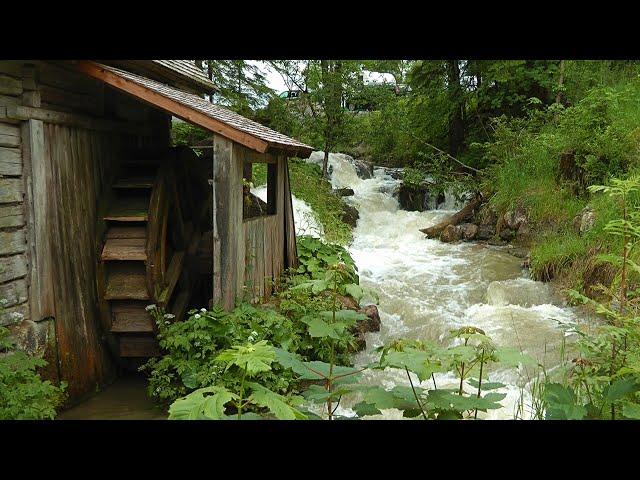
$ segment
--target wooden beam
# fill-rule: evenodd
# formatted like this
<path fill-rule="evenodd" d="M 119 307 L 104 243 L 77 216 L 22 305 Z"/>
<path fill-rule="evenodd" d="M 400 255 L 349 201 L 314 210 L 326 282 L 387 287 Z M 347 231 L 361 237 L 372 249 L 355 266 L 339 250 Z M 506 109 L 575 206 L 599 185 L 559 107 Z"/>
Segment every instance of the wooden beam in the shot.
<path fill-rule="evenodd" d="M 148 103 L 186 121 L 197 125 L 261 153 L 265 152 L 269 146 L 267 142 L 245 133 L 194 109 L 167 97 L 151 89 L 116 74 L 91 61 L 79 61 L 73 64 L 77 70 L 87 75 L 100 80 L 113 87 Z"/>
<path fill-rule="evenodd" d="M 70 126 L 99 131 L 118 131 L 126 133 L 138 133 L 142 135 L 149 135 L 151 131 L 148 127 L 129 123 L 107 120 L 79 114 L 62 112 L 52 110 L 16 105 L 6 105 L 6 118 L 19 121 L 38 120 L 46 123 Z"/>

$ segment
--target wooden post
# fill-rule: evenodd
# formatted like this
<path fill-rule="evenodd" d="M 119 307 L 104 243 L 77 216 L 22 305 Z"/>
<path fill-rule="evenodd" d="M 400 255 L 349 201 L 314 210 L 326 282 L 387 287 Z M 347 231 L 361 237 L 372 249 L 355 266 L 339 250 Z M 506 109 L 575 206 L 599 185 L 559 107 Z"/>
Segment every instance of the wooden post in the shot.
<path fill-rule="evenodd" d="M 25 171 L 26 204 L 29 232 L 29 242 L 30 264 L 29 268 L 30 300 L 31 318 L 36 321 L 55 316 L 55 307 L 52 260 L 51 255 L 51 240 L 52 226 L 50 221 L 51 209 L 49 194 L 52 172 L 48 154 L 45 150 L 44 125 L 42 121 L 32 119 L 23 123 L 22 132 L 24 147 L 23 155 Z"/>
<path fill-rule="evenodd" d="M 241 240 L 242 230 L 242 159 L 235 156 L 232 141 L 214 134 L 213 178 L 213 304 L 219 303 L 227 310 L 233 309 L 237 293 L 236 288 L 237 278 L 238 244 Z"/>

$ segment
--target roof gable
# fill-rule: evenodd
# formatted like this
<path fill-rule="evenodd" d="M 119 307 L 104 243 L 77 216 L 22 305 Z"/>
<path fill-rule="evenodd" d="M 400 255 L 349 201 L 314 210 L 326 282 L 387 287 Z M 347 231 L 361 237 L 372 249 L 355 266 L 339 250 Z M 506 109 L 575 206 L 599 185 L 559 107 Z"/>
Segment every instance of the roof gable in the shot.
<path fill-rule="evenodd" d="M 307 158 L 313 150 L 311 147 L 218 105 L 213 104 L 194 94 L 185 92 L 151 79 L 113 67 L 86 61 L 76 62 L 76 68 L 82 72 L 141 99 L 186 121 L 200 126 L 212 132 L 219 134 L 256 151 L 263 153 L 269 151 Z"/>

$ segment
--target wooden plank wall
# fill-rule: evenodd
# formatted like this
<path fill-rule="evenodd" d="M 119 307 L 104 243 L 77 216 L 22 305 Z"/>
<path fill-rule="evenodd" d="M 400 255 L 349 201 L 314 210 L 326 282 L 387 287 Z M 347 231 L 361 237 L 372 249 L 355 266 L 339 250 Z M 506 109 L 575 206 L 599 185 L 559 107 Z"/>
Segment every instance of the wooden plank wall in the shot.
<path fill-rule="evenodd" d="M 22 154 L 23 144 L 20 124 L 0 118 L 0 300 L 5 299 L 5 311 L 0 316 L 0 326 L 14 325 L 30 319 L 31 315 L 28 300 L 28 291 L 27 276 L 28 272 L 27 237 L 25 210 L 25 181 L 23 175 L 23 165 Z M 8 62 L 0 62 L 0 107 L 10 105 L 23 105 L 23 95 L 26 91 L 23 85 L 23 66 L 21 62 L 12 61 Z"/>
<path fill-rule="evenodd" d="M 42 202 L 46 211 L 35 217 L 46 221 L 47 238 L 36 237 L 38 251 L 48 252 L 48 269 L 39 268 L 38 273 L 53 289 L 53 306 L 59 355 L 59 368 L 61 375 L 69 384 L 69 395 L 75 398 L 94 388 L 109 376 L 111 366 L 99 327 L 98 299 L 96 289 L 96 268 L 100 239 L 96 238 L 98 200 L 111 179 L 112 167 L 116 165 L 123 147 L 121 138 L 104 132 L 95 132 L 57 125 L 44 124 L 44 133 L 46 185 L 37 195 L 46 196 L 46 200 Z M 36 235 L 41 227 L 36 225 Z"/>

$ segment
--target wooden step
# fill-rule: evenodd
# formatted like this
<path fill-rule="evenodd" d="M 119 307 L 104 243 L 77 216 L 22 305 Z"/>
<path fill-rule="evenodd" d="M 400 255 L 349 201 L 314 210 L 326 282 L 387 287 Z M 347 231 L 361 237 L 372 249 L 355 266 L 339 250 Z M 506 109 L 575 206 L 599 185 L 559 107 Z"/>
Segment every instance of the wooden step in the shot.
<path fill-rule="evenodd" d="M 149 189 L 153 187 L 155 181 L 155 177 L 151 175 L 133 175 L 118 179 L 113 185 L 113 188 L 120 189 Z"/>
<path fill-rule="evenodd" d="M 128 222 L 135 222 L 148 221 L 149 197 L 147 196 L 129 196 L 116 199 L 110 207 L 104 219 L 109 221 Z"/>
<path fill-rule="evenodd" d="M 154 320 L 149 313 L 145 310 L 146 302 L 120 301 L 111 301 L 112 322 L 110 331 L 116 333 L 154 333 Z"/>
<path fill-rule="evenodd" d="M 131 239 L 142 238 L 146 239 L 147 234 L 145 226 L 133 226 L 127 225 L 125 226 L 112 226 L 107 230 L 106 237 L 108 239 Z"/>
<path fill-rule="evenodd" d="M 104 246 L 101 257 L 103 261 L 147 261 L 146 246 L 146 238 L 108 238 Z"/>
<path fill-rule="evenodd" d="M 106 300 L 147 300 L 150 298 L 146 284 L 146 271 L 144 263 L 130 262 L 109 262 L 107 270 L 107 275 L 105 297 Z"/>
<path fill-rule="evenodd" d="M 121 357 L 156 357 L 161 355 L 160 348 L 156 339 L 154 336 L 146 335 L 123 335 L 125 334 L 119 336 L 119 352 Z"/>

